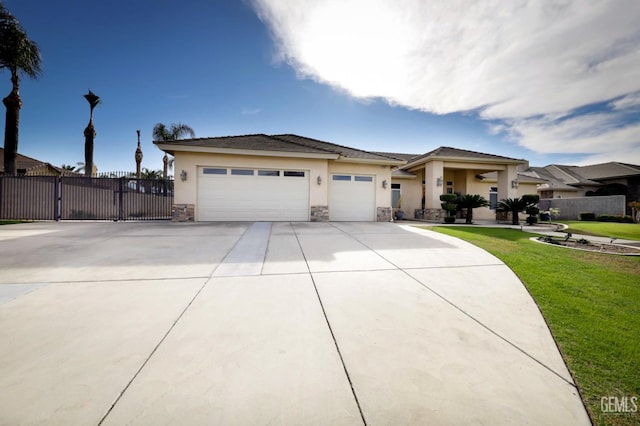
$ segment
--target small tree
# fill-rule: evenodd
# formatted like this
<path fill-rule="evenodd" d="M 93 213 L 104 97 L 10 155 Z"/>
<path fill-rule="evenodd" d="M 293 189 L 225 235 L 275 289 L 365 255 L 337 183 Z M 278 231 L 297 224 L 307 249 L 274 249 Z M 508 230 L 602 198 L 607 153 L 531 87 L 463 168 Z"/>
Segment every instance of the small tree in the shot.
<path fill-rule="evenodd" d="M 519 225 L 519 218 L 518 214 L 523 211 L 526 211 L 530 208 L 535 207 L 535 211 L 539 212 L 536 206 L 535 206 L 539 200 L 539 196 L 534 194 L 527 195 L 523 195 L 522 197 L 510 198 L 503 199 L 498 203 L 497 210 L 500 211 L 507 211 L 512 213 L 512 225 Z M 529 211 L 534 211 L 534 208 Z"/>
<path fill-rule="evenodd" d="M 633 221 L 637 223 L 640 222 L 640 202 L 638 201 L 632 201 L 628 203 L 628 205 L 631 209 L 632 213 L 632 217 Z"/>
<path fill-rule="evenodd" d="M 537 223 L 537 216 L 540 212 L 540 210 L 537 206 L 540 198 L 538 194 L 527 194 L 522 196 L 522 198 L 527 205 L 525 212 L 528 216 L 526 220 L 529 225 Z"/>
<path fill-rule="evenodd" d="M 442 202 L 441 205 L 442 209 L 446 211 L 445 223 L 455 223 L 455 213 L 457 210 L 457 206 L 456 202 L 458 197 L 456 194 L 443 194 L 439 197 Z"/>
<path fill-rule="evenodd" d="M 466 219 L 465 223 L 472 224 L 473 218 L 473 208 L 485 207 L 489 205 L 489 202 L 485 198 L 480 195 L 474 194 L 465 194 L 457 197 L 456 203 L 458 209 L 466 209 Z"/>

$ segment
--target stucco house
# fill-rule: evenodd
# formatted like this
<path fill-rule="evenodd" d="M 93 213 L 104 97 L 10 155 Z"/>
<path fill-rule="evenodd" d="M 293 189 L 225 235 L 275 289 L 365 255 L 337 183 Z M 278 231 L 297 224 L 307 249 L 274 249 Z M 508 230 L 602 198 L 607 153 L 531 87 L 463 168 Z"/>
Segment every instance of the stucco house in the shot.
<path fill-rule="evenodd" d="M 536 187 L 542 180 L 520 174 L 517 168 L 527 168 L 527 162 L 523 160 L 446 147 L 442 147 L 421 155 L 371 152 L 290 134 L 280 135 L 252 135 L 206 138 L 153 142 L 162 150 L 174 156 L 175 182 L 174 220 L 199 221 L 245 221 L 256 220 L 291 221 L 390 221 L 394 210 L 401 207 L 409 218 L 417 217 L 435 219 L 441 217 L 439 194 L 450 192 L 480 194 L 495 204 L 499 199 L 536 192 Z M 495 211 L 490 208 L 480 208 L 474 214 L 476 218 L 495 218 Z"/>
<path fill-rule="evenodd" d="M 616 162 L 609 162 L 583 166 L 574 166 L 553 164 L 543 167 L 532 167 L 524 171 L 526 175 L 545 180 L 538 188 L 541 199 L 582 197 L 593 195 L 620 194 L 626 196 L 628 200 L 640 200 L 640 166 L 631 164 Z"/>

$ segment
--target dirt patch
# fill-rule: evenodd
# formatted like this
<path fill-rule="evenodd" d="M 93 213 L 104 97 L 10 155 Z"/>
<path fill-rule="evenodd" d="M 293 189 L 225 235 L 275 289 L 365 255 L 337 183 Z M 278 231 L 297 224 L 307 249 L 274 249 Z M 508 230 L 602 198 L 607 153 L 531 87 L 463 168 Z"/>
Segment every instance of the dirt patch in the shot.
<path fill-rule="evenodd" d="M 539 242 L 568 248 L 611 254 L 626 255 L 640 255 L 640 247 L 635 247 L 615 244 L 592 242 L 585 239 L 570 239 L 547 236 L 541 236 L 531 239 Z"/>

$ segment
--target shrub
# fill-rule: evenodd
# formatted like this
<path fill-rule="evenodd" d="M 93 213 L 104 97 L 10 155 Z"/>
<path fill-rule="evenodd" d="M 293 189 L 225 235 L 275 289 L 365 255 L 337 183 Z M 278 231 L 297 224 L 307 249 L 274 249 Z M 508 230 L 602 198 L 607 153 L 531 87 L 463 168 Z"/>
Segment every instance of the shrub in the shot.
<path fill-rule="evenodd" d="M 624 215 L 626 216 L 616 215 L 598 215 L 596 220 L 603 222 L 608 222 L 629 223 L 634 223 L 633 218 L 630 216 Z"/>
<path fill-rule="evenodd" d="M 530 225 L 532 225 L 538 222 L 538 220 L 537 216 L 529 216 L 526 218 L 526 222 Z"/>
<path fill-rule="evenodd" d="M 580 212 L 579 215 L 579 220 L 582 221 L 594 221 L 596 220 L 596 216 L 595 213 L 591 212 Z"/>

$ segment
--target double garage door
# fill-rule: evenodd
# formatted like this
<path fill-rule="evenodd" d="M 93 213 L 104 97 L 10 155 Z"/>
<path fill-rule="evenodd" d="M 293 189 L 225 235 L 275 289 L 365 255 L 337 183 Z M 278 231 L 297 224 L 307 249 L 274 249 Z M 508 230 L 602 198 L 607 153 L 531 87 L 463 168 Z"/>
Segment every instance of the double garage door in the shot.
<path fill-rule="evenodd" d="M 308 170 L 229 168 L 231 167 L 200 167 L 198 171 L 197 188 L 197 208 L 196 217 L 198 221 L 308 221 L 310 213 L 310 178 Z M 342 174 L 332 174 L 329 180 L 329 202 L 330 220 L 339 221 L 374 221 L 375 205 L 375 189 L 373 176 Z"/>

